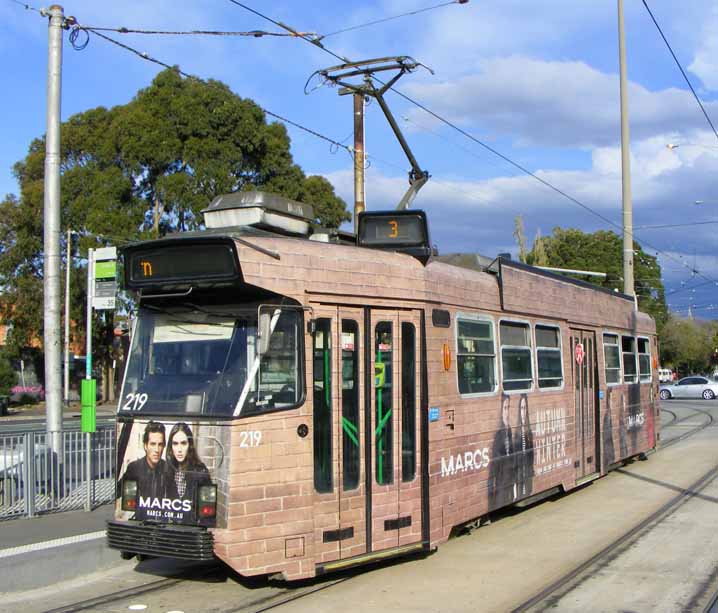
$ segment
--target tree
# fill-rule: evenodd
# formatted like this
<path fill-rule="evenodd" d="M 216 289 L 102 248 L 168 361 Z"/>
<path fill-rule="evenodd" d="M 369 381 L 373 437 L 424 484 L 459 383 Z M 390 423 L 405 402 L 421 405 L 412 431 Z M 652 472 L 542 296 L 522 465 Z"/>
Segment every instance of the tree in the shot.
<path fill-rule="evenodd" d="M 674 369 L 683 374 L 689 374 L 706 372 L 710 369 L 715 347 L 712 343 L 714 335 L 714 325 L 701 323 L 691 319 L 687 319 L 670 316 L 664 327 L 661 336 L 661 363 L 672 365 Z"/>
<path fill-rule="evenodd" d="M 12 389 L 15 385 L 17 381 L 17 374 L 13 368 L 10 360 L 4 351 L 0 351 L 0 397 L 10 395 Z"/>
<path fill-rule="evenodd" d="M 518 257 L 520 262 L 527 263 L 527 256 L 526 239 L 522 215 L 517 215 L 514 219 L 514 230 L 513 235 L 517 242 L 519 250 Z"/>
<path fill-rule="evenodd" d="M 538 264 L 537 259 L 544 259 L 550 267 L 574 269 L 607 273 L 607 278 L 598 282 L 596 277 L 577 275 L 582 279 L 612 289 L 623 289 L 622 237 L 610 231 L 599 231 L 589 234 L 576 229 L 555 227 L 551 236 L 544 237 L 538 236 L 531 251 L 527 255 L 527 262 Z M 638 244 L 634 242 L 634 267 L 635 287 L 639 308 L 650 315 L 655 319 L 659 335 L 668 318 L 668 313 L 665 301 L 665 292 L 661 277 L 661 269 L 656 258 L 645 253 Z"/>
<path fill-rule="evenodd" d="M 302 200 L 313 205 L 316 222 L 320 225 L 329 228 L 339 228 L 342 222 L 352 220 L 352 214 L 346 210 L 344 203 L 339 197 L 335 195 L 333 186 L 324 177 L 318 176 L 310 176 L 305 180 L 303 188 Z"/>
<path fill-rule="evenodd" d="M 300 167 L 293 162 L 288 134 L 283 124 L 266 122 L 265 112 L 252 101 L 235 95 L 224 83 L 181 77 L 175 69 L 160 71 L 149 87 L 141 90 L 128 104 L 109 109 L 98 107 L 73 116 L 61 125 L 61 218 L 64 227 L 77 231 L 79 255 L 87 255 L 87 249 L 201 227 L 200 211 L 217 195 L 245 189 L 262 189 L 315 205 L 316 223 L 334 228 L 350 217 L 343 202 L 323 177 L 306 177 Z M 14 352 L 42 338 L 43 209 L 45 138 L 37 138 L 30 145 L 27 156 L 13 167 L 20 189 L 19 197 L 10 194 L 0 204 L 0 319 L 13 324 L 9 342 Z M 84 321 L 85 271 L 74 269 L 72 320 Z M 94 347 L 107 349 L 112 327 L 111 319 L 96 315 Z"/>
<path fill-rule="evenodd" d="M 528 263 L 535 266 L 549 266 L 549 262 L 544 245 L 540 229 L 537 229 L 532 250 L 526 257 L 531 259 Z"/>

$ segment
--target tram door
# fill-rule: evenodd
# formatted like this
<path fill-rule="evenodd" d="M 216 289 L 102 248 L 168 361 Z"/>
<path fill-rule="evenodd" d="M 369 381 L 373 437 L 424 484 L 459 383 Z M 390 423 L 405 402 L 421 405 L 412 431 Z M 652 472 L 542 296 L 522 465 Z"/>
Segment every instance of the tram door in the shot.
<path fill-rule="evenodd" d="M 368 329 L 365 309 L 321 307 L 313 311 L 311 342 L 312 365 L 314 484 L 314 556 L 318 563 L 334 561 L 421 541 L 421 478 L 419 444 L 419 313 L 382 310 L 369 310 Z"/>
<path fill-rule="evenodd" d="M 598 381 L 597 370 L 595 332 L 591 331 L 571 328 L 571 338 L 572 372 L 573 376 L 575 400 L 575 426 L 576 456 L 574 462 L 577 480 L 598 472 L 600 468 L 599 448 L 598 443 L 600 439 L 598 431 L 599 425 L 597 394 Z"/>
<path fill-rule="evenodd" d="M 419 542 L 421 538 L 421 491 L 419 403 L 420 364 L 419 355 L 420 318 L 418 312 L 373 309 L 371 313 L 371 344 L 370 367 L 373 374 L 371 385 L 371 414 L 366 422 L 371 424 L 371 500 L 366 504 L 371 516 L 371 551 L 377 551 Z"/>
<path fill-rule="evenodd" d="M 364 309 L 321 307 L 314 310 L 311 331 L 313 398 L 314 530 L 314 555 L 317 563 L 335 561 L 367 552 L 366 510 L 366 488 L 364 463 L 366 434 L 365 415 L 365 355 Z"/>

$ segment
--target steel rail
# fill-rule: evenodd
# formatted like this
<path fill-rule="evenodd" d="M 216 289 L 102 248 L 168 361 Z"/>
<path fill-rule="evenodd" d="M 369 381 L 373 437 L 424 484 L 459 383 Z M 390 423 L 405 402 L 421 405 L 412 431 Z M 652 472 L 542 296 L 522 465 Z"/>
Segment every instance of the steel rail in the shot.
<path fill-rule="evenodd" d="M 593 571 L 610 562 L 627 549 L 642 535 L 666 519 L 675 511 L 694 497 L 718 477 L 718 464 L 715 464 L 712 468 L 649 516 L 620 537 L 616 539 L 590 558 L 549 585 L 533 597 L 512 609 L 512 613 L 517 613 L 534 609 L 540 610 L 555 607 L 559 600 L 578 586 Z M 708 422 L 662 445 L 659 450 L 696 434 L 711 425 L 715 419 L 709 412 L 695 409 L 709 417 Z"/>

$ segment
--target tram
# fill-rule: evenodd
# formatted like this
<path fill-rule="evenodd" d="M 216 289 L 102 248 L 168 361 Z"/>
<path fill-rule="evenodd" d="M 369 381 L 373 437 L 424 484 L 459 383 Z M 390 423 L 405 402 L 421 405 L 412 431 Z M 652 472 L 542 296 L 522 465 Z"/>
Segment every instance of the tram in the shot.
<path fill-rule="evenodd" d="M 633 298 L 501 257 L 484 265 L 472 256 L 456 266 L 432 249 L 426 215 L 417 210 L 362 213 L 357 236 L 311 230 L 312 207 L 262 192 L 245 192 L 217 197 L 204 212 L 206 230 L 133 244 L 123 249 L 125 287 L 137 293 L 138 308 L 117 416 L 117 496 L 115 518 L 108 523 L 108 544 L 126 556 L 157 556 L 201 560 L 217 558 L 244 576 L 267 574 L 295 580 L 378 559 L 437 548 L 455 528 L 507 506 L 526 504 L 555 491 L 566 491 L 597 478 L 631 457 L 647 454 L 658 442 L 657 347 L 654 320 L 635 309 Z"/>

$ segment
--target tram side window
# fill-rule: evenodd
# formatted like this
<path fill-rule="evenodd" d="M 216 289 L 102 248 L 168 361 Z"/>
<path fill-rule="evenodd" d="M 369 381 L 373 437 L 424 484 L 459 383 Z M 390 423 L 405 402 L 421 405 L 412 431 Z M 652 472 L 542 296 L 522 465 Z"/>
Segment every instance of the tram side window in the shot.
<path fill-rule="evenodd" d="M 618 336 L 611 334 L 603 334 L 606 384 L 617 384 L 621 382 L 620 352 L 618 344 Z"/>
<path fill-rule="evenodd" d="M 537 358 L 538 378 L 538 385 L 540 389 L 561 387 L 563 382 L 560 332 L 557 327 L 541 325 L 536 325 L 535 330 Z"/>
<path fill-rule="evenodd" d="M 360 475 L 360 450 L 359 395 L 360 384 L 359 375 L 359 339 L 358 324 L 352 320 L 342 320 L 341 350 L 342 354 L 342 444 L 343 486 L 344 490 L 352 490 L 358 487 Z"/>
<path fill-rule="evenodd" d="M 409 482 L 413 480 L 416 474 L 416 382 L 415 329 L 414 325 L 408 322 L 402 322 L 401 326 L 402 338 L 402 437 L 401 441 L 402 459 L 402 481 Z"/>
<path fill-rule="evenodd" d="M 621 339 L 623 364 L 624 378 L 624 383 L 634 383 L 638 381 L 638 378 L 636 364 L 636 339 L 631 336 L 622 336 Z"/>
<path fill-rule="evenodd" d="M 650 349 L 649 340 L 645 338 L 637 338 L 639 370 L 640 382 L 650 382 L 652 378 L 651 368 Z"/>
<path fill-rule="evenodd" d="M 457 318 L 457 370 L 459 394 L 490 393 L 496 391 L 496 358 L 493 322 L 488 320 L 476 320 Z"/>
<path fill-rule="evenodd" d="M 503 388 L 508 391 L 519 390 L 526 390 L 531 388 L 533 379 L 531 350 L 530 329 L 529 324 L 525 323 L 509 321 L 501 321 L 500 326 L 500 335 L 503 377 Z"/>
<path fill-rule="evenodd" d="M 313 414 L 314 436 L 314 483 L 316 491 L 321 493 L 331 492 L 333 488 L 332 477 L 332 429 L 331 418 L 332 414 L 331 349 L 331 320 L 327 318 L 316 319 L 313 343 Z"/>

